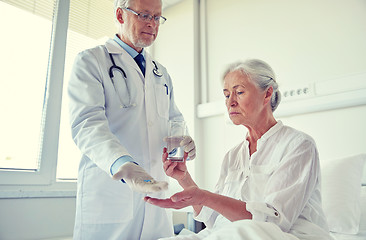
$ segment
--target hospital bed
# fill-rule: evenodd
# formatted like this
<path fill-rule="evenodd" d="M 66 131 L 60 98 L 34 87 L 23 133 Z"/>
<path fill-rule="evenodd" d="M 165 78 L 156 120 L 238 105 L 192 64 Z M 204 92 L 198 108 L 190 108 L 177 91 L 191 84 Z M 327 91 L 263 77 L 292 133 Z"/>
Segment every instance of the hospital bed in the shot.
<path fill-rule="evenodd" d="M 322 187 L 323 209 L 327 219 L 331 236 L 336 240 L 366 240 L 366 154 L 360 154 L 356 155 L 350 156 L 327 161 L 321 163 L 322 179 Z M 243 239 L 242 236 L 235 236 L 232 232 L 227 235 L 224 234 L 220 240 L 230 239 Z M 187 235 L 186 230 L 177 235 Z M 255 240 L 255 236 L 251 236 Z"/>

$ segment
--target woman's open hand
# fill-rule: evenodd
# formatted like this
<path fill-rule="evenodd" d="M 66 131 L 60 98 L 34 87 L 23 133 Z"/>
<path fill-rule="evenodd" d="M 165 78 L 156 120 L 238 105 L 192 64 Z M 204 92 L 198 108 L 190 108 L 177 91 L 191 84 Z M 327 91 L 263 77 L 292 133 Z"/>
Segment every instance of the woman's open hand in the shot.
<path fill-rule="evenodd" d="M 163 208 L 167 208 L 180 209 L 188 206 L 201 205 L 205 200 L 206 195 L 205 192 L 208 192 L 201 189 L 196 186 L 193 186 L 186 189 L 171 196 L 170 198 L 166 199 L 162 199 L 152 198 L 148 196 L 146 196 L 143 200 L 153 205 L 158 206 Z"/>

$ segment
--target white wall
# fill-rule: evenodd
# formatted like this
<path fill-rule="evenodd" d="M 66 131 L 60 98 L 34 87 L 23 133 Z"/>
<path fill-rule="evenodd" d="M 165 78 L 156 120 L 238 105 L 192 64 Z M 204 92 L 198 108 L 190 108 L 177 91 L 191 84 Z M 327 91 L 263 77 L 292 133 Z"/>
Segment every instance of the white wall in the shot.
<path fill-rule="evenodd" d="M 75 210 L 75 198 L 26 198 L 22 199 L 0 199 L 0 239 L 5 240 L 33 240 L 46 239 L 60 237 L 72 236 L 74 224 Z"/>
<path fill-rule="evenodd" d="M 349 75 L 366 73 L 366 28 L 366 2 L 362 0 L 281 0 L 277 1 L 265 0 L 230 0 L 224 1 L 206 0 L 207 16 L 207 45 L 198 46 L 207 48 L 207 59 L 201 59 L 201 63 L 207 62 L 207 102 L 223 101 L 221 81 L 222 73 L 226 65 L 232 62 L 249 58 L 259 58 L 268 62 L 275 70 L 280 87 L 298 84 L 329 81 L 332 86 L 332 79 L 342 78 L 346 80 Z M 285 123 L 313 136 L 317 143 L 322 161 L 338 157 L 350 155 L 366 151 L 366 128 L 364 124 L 366 117 L 366 105 L 279 118 Z M 244 138 L 246 131 L 244 127 L 229 124 L 226 116 L 221 114 L 203 118 L 195 118 L 195 135 L 198 148 L 198 156 L 196 160 L 196 178 L 202 187 L 212 190 L 217 180 L 222 159 L 227 150 Z M 190 66 L 191 55 L 173 52 L 181 48 L 190 52 L 198 48 L 187 49 L 192 46 L 190 41 L 186 42 L 187 37 L 193 39 L 195 35 L 184 35 L 179 41 L 177 37 L 185 25 L 184 33 L 193 33 L 186 30 L 190 26 L 185 18 L 168 29 L 164 29 L 164 33 L 174 41 L 165 41 L 159 48 L 159 54 L 171 59 L 167 69 L 177 80 L 193 75 L 189 70 L 182 72 L 180 63 Z M 166 10 L 167 14 L 191 15 L 182 11 L 194 12 L 195 8 L 181 8 L 187 1 Z M 193 69 L 200 74 L 200 70 L 204 69 L 205 65 Z M 195 76 L 195 82 L 205 80 Z M 177 95 L 181 89 L 176 88 Z M 200 35 L 205 32 L 201 29 Z"/>
<path fill-rule="evenodd" d="M 366 50 L 364 46 L 366 41 L 366 32 L 365 28 L 366 18 L 366 2 L 361 0 L 279 0 L 275 1 L 265 0 L 229 0 L 225 1 L 207 0 L 207 13 L 209 93 L 209 100 L 218 100 L 222 95 L 220 81 L 222 71 L 226 64 L 240 59 L 253 58 L 259 58 L 268 62 L 274 69 L 277 74 L 278 80 L 281 85 L 298 82 L 321 81 L 335 78 L 354 73 L 365 72 L 366 62 Z"/>

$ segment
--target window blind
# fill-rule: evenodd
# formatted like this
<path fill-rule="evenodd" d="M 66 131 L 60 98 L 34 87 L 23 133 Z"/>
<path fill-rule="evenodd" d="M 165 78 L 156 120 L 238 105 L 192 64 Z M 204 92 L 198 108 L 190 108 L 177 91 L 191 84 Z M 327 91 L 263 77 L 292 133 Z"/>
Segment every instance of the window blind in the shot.
<path fill-rule="evenodd" d="M 53 15 L 54 11 L 54 0 L 0 0 L 2 2 L 12 5 L 16 7 L 32 13 L 36 15 L 41 16 L 47 19 L 52 20 Z"/>
<path fill-rule="evenodd" d="M 116 29 L 114 21 L 113 5 L 113 1 L 109 0 L 71 0 L 70 4 L 69 25 L 69 29 L 76 32 L 86 36 L 97 40 L 104 37 L 112 37 L 116 33 Z"/>
<path fill-rule="evenodd" d="M 69 29 L 78 33 L 97 40 L 104 37 L 112 37 L 116 32 L 116 28 L 114 22 L 114 0 L 70 0 L 69 25 Z M 52 20 L 54 10 L 55 0 L 0 0 L 1 1 L 10 4 L 14 6 L 50 20 Z"/>

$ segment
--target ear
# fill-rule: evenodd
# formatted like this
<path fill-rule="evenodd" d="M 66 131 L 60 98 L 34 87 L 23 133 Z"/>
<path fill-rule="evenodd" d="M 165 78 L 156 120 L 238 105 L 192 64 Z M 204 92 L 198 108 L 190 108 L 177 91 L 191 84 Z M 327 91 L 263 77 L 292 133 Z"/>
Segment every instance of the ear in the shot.
<path fill-rule="evenodd" d="M 123 16 L 122 18 L 123 14 L 123 10 L 120 8 L 119 7 L 116 11 L 116 18 L 118 22 L 122 24 L 123 22 L 124 24 Z"/>
<path fill-rule="evenodd" d="M 266 91 L 264 100 L 264 104 L 266 104 L 271 101 L 272 96 L 273 92 L 273 88 L 271 85 Z"/>

